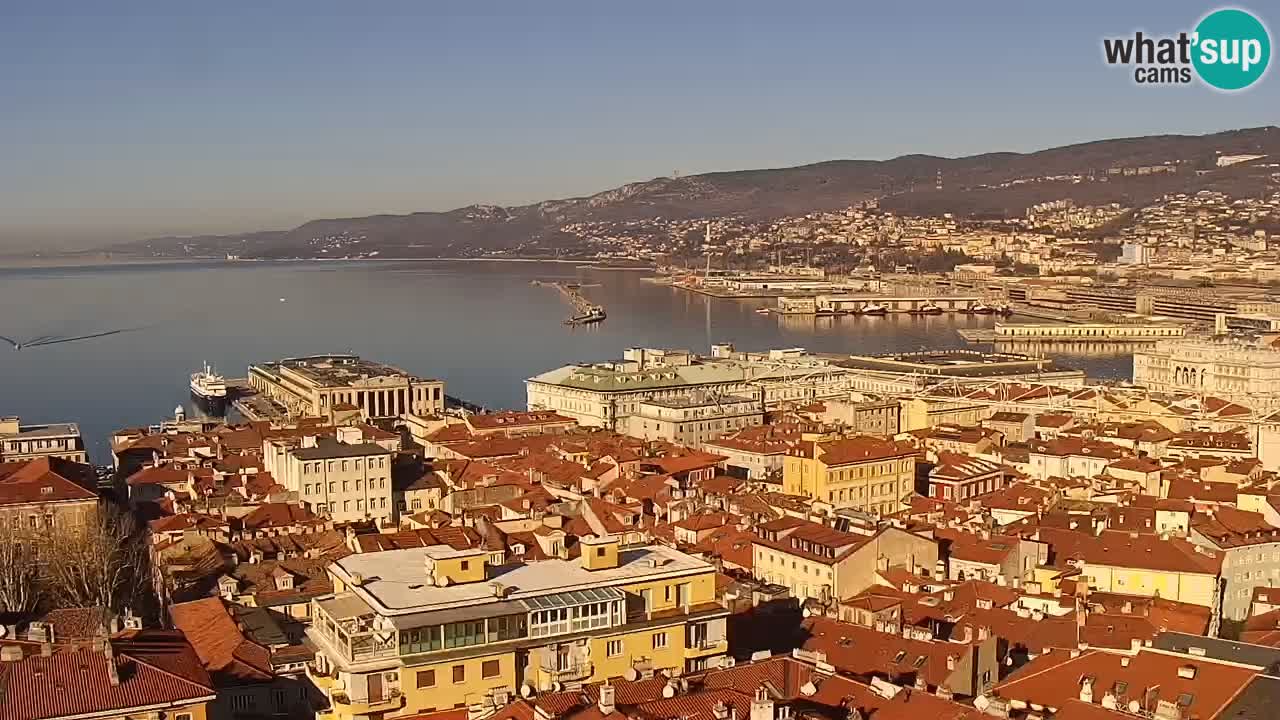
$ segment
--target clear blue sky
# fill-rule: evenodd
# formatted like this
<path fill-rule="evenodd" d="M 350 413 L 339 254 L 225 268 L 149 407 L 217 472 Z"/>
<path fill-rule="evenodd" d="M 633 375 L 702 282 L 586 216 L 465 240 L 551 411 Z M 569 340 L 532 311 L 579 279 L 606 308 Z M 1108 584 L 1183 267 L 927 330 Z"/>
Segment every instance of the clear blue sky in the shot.
<path fill-rule="evenodd" d="M 159 234 L 288 227 L 314 217 L 442 209 L 478 202 L 511 204 L 583 194 L 659 175 L 800 164 L 836 158 L 886 158 L 915 151 L 954 156 L 994 150 L 1029 150 L 1096 138 L 1169 132 L 1194 133 L 1275 123 L 1280 115 L 1275 71 L 1248 93 L 1224 96 L 1199 87 L 1137 88 L 1126 71 L 1101 63 L 1102 36 L 1184 30 L 1215 5 L 1167 0 L 1155 2 L 717 2 L 420 1 L 412 2 L 80 2 L 0 0 L 0 245 L 96 241 Z"/>

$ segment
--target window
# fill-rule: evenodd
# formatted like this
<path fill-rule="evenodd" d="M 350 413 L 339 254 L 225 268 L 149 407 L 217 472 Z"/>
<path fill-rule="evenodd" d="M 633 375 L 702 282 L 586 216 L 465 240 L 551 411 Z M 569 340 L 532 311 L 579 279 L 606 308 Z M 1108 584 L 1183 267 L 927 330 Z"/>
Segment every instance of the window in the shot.
<path fill-rule="evenodd" d="M 607 657 L 618 657 L 622 655 L 623 651 L 623 643 L 619 640 L 609 640 L 606 645 L 606 653 Z"/>
<path fill-rule="evenodd" d="M 605 557 L 606 551 L 604 547 L 596 547 L 596 557 Z"/>
<path fill-rule="evenodd" d="M 465 665 L 455 665 L 452 669 L 453 682 L 457 684 L 465 682 Z"/>
<path fill-rule="evenodd" d="M 462 560 L 460 563 L 460 567 L 462 571 L 469 571 L 469 560 Z"/>
<path fill-rule="evenodd" d="M 230 695 L 230 702 L 232 711 L 246 711 L 251 710 L 254 704 L 252 695 Z"/>
<path fill-rule="evenodd" d="M 433 651 L 441 649 L 441 626 L 431 626 L 401 632 L 400 637 L 401 654 L 412 654 Z"/>
<path fill-rule="evenodd" d="M 436 682 L 434 670 L 423 670 L 416 673 L 417 688 L 421 689 L 434 687 Z"/>
<path fill-rule="evenodd" d="M 652 638 L 652 647 L 655 649 L 659 649 L 666 648 L 668 644 L 668 636 L 666 632 L 660 632 L 654 634 Z"/>
<path fill-rule="evenodd" d="M 192 713 L 178 713 L 174 715 L 174 720 L 192 720 Z"/>
<path fill-rule="evenodd" d="M 286 690 L 283 688 L 273 688 L 272 693 L 274 707 L 277 713 L 282 713 L 286 710 L 287 704 L 287 699 Z"/>
<path fill-rule="evenodd" d="M 482 678 L 491 678 L 498 677 L 500 673 L 500 664 L 498 660 L 487 660 L 482 663 Z"/>
<path fill-rule="evenodd" d="M 451 623 L 444 626 L 444 648 L 462 647 L 480 644 L 485 641 L 485 625 L 484 620 L 467 622 Z"/>

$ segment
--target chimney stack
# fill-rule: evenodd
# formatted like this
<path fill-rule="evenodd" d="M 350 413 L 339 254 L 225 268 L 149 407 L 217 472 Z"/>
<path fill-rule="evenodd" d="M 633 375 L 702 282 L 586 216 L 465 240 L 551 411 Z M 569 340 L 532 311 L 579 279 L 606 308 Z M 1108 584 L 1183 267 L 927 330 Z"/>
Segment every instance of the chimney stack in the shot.
<path fill-rule="evenodd" d="M 598 706 L 599 710 L 602 715 L 608 715 L 614 712 L 616 708 L 615 701 L 615 688 L 611 685 L 607 683 L 599 687 L 599 695 Z"/>

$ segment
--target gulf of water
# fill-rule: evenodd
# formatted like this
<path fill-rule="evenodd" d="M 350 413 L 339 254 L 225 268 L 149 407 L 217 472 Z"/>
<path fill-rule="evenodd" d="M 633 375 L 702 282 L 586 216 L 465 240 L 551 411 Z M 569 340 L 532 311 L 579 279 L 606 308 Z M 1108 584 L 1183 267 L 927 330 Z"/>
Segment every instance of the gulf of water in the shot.
<path fill-rule="evenodd" d="M 125 328 L 129 331 L 90 340 L 12 351 L 0 345 L 0 415 L 20 415 L 25 422 L 78 421 L 95 462 L 107 461 L 107 435 L 116 428 L 151 424 L 171 415 L 176 405 L 189 405 L 188 375 L 207 361 L 228 377 L 243 377 L 249 363 L 314 353 L 351 352 L 445 380 L 448 394 L 491 408 L 523 408 L 524 378 L 567 363 L 617 358 L 630 346 L 689 348 L 705 354 L 712 342 L 732 342 L 740 349 L 800 347 L 822 352 L 875 353 L 965 346 L 956 329 L 991 325 L 993 318 L 960 315 L 820 318 L 755 314 L 754 310 L 773 302 L 721 300 L 642 282 L 638 273 L 589 270 L 562 263 L 428 261 L 357 261 L 349 262 L 225 262 L 0 268 L 0 334 L 20 341 L 41 336 L 71 336 Z M 532 286 L 533 280 L 599 283 L 582 292 L 608 309 L 608 320 L 598 325 L 573 329 L 562 324 L 571 309 L 554 288 Z M 1130 375 L 1131 359 L 1127 354 L 1056 357 L 1097 377 L 1122 378 Z"/>

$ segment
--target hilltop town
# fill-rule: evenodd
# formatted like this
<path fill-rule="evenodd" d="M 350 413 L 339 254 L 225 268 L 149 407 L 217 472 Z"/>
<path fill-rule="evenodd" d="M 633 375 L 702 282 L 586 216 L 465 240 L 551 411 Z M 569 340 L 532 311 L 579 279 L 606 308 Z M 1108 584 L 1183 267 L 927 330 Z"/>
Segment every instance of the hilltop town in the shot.
<path fill-rule="evenodd" d="M 492 718 L 775 720 L 800 715 L 819 718 L 1260 718 L 1280 688 L 1280 383 L 1203 361 L 1204 337 L 1160 340 L 1160 352 L 1178 357 L 1156 385 L 1101 385 L 1044 357 L 972 350 L 865 356 L 774 350 L 632 348 L 619 359 L 549 369 L 528 378 L 526 409 L 478 413 L 447 406 L 444 382 L 350 355 L 295 358 L 250 366 L 238 420 L 176 416 L 112 433 L 110 465 L 95 473 L 76 424 L 29 425 L 10 417 L 0 425 L 0 598 L 6 618 L 0 645 L 0 718 L 132 717 L 477 720 Z M 1252 346 L 1233 340 L 1240 366 L 1271 373 L 1280 349 L 1260 335 Z"/>

